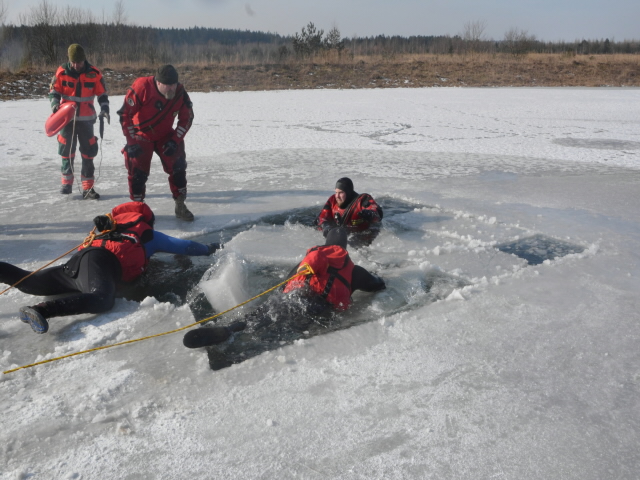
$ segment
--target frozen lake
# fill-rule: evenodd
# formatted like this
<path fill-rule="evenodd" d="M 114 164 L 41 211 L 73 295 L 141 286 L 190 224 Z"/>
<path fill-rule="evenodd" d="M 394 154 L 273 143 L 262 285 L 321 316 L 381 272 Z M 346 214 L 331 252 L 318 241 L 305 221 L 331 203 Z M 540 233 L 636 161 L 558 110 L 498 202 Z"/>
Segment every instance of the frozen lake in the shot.
<path fill-rule="evenodd" d="M 384 230 L 370 247 L 349 250 L 353 261 L 386 278 L 388 289 L 374 294 L 357 293 L 352 310 L 333 319 L 337 331 L 302 333 L 224 370 L 211 371 L 206 350 L 185 350 L 181 333 L 66 359 L 0 376 L 2 415 L 0 479 L 153 479 L 199 478 L 466 479 L 636 479 L 640 470 L 640 350 L 640 255 L 640 89 L 448 89 L 339 90 L 192 94 L 196 118 L 187 138 L 189 206 L 197 218 L 191 225 L 176 220 L 165 176 L 156 158 L 149 181 L 147 202 L 156 213 L 158 230 L 180 237 L 223 240 L 226 248 L 210 258 L 183 259 L 158 255 L 147 283 L 136 286 L 107 314 L 52 319 L 49 334 L 38 336 L 18 320 L 17 310 L 38 300 L 11 289 L 0 299 L 0 362 L 3 371 L 41 360 L 178 328 L 245 300 L 277 282 L 323 236 L 308 225 L 308 218 L 322 207 L 339 177 L 350 176 L 358 192 L 369 192 L 385 206 Z M 128 200 L 125 171 L 120 153 L 124 140 L 115 121 L 106 130 L 99 158 L 98 203 L 59 195 L 59 163 L 55 141 L 42 133 L 49 104 L 45 99 L 3 103 L 0 112 L 0 188 L 4 194 L 0 210 L 0 259 L 33 270 L 81 242 L 92 227 L 91 219 Z M 111 111 L 119 107 L 123 97 L 114 97 Z"/>

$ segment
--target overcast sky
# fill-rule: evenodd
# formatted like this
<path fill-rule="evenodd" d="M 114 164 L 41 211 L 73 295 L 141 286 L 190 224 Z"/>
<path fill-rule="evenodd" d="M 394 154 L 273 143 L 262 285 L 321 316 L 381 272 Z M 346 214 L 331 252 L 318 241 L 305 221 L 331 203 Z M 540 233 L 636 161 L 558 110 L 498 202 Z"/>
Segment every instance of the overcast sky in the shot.
<path fill-rule="evenodd" d="M 485 22 L 485 38 L 500 40 L 508 29 L 517 28 L 546 41 L 608 38 L 612 40 L 640 39 L 640 0 L 634 0 L 453 0 L 428 1 L 424 0 L 231 0 L 124 0 L 127 23 L 144 26 L 187 28 L 193 26 L 236 29 L 277 33 L 283 35 L 293 35 L 310 22 L 326 32 L 336 25 L 343 37 L 386 35 L 453 35 L 463 33 L 465 24 L 471 22 Z M 91 10 L 97 17 L 110 19 L 114 11 L 115 0 L 66 0 L 62 1 L 48 0 L 50 4 L 62 7 L 72 6 Z M 19 14 L 28 12 L 44 0 L 0 0 L 8 9 L 6 23 L 18 24 Z"/>

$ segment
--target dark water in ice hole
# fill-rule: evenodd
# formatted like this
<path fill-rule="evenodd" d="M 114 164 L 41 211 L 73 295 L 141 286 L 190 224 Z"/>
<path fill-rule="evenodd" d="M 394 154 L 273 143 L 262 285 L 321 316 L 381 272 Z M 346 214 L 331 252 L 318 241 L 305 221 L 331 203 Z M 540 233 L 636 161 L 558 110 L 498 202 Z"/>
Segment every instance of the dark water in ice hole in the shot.
<path fill-rule="evenodd" d="M 515 241 L 504 243 L 496 246 L 497 249 L 505 253 L 512 254 L 524 259 L 530 265 L 537 265 L 542 263 L 546 260 L 551 260 L 571 254 L 580 253 L 584 251 L 583 247 L 550 237 L 538 234 Z"/>
<path fill-rule="evenodd" d="M 163 302 L 169 302 L 179 306 L 187 301 L 198 320 L 215 314 L 202 292 L 194 291 L 205 273 L 211 266 L 209 257 L 192 257 L 159 253 L 151 258 L 147 273 L 131 285 L 122 285 L 121 291 L 124 297 L 131 300 L 140 301 L 149 296 L 154 297 Z M 250 229 L 255 225 L 282 225 L 286 223 L 303 225 L 312 228 L 319 211 L 318 206 L 288 210 L 281 213 L 262 217 L 257 221 L 239 225 L 193 238 L 193 240 L 206 244 L 214 242 L 227 242 L 240 233 Z M 422 206 L 384 197 L 378 200 L 384 211 L 385 219 L 423 207 Z M 257 270 L 258 275 L 272 278 L 272 284 L 279 283 L 281 276 L 288 273 L 276 268 L 265 267 Z"/>
<path fill-rule="evenodd" d="M 300 339 L 351 327 L 372 320 L 368 302 L 356 302 L 348 312 L 339 314 L 330 312 L 303 321 L 283 322 L 276 327 L 265 329 L 258 334 L 238 333 L 232 340 L 221 346 L 207 348 L 211 368 L 218 369 L 240 362 L 266 351 L 272 350 Z M 139 301 L 149 296 L 177 305 L 188 303 L 197 321 L 216 314 L 203 292 L 197 286 L 211 265 L 209 257 L 192 257 L 163 254 L 158 254 L 151 259 L 147 273 L 136 282 L 125 287 L 122 293 L 126 298 Z M 446 298 L 453 290 L 469 285 L 464 279 L 441 271 L 428 271 L 415 278 L 408 278 L 402 287 L 390 287 L 375 295 L 383 297 L 379 304 L 384 305 L 384 311 L 375 311 L 374 318 L 413 309 Z M 523 258 L 530 265 L 536 265 L 550 259 L 584 251 L 583 247 L 542 235 L 535 235 L 496 246 L 497 250 Z M 257 225 L 271 225 L 298 224 L 312 228 L 319 209 L 315 206 L 295 209 L 263 217 L 257 221 L 210 233 L 193 239 L 204 243 L 229 241 L 236 235 Z M 418 232 L 393 222 L 393 217 L 416 209 L 429 207 L 382 196 L 378 201 L 384 211 L 383 228 L 391 228 L 397 236 L 414 238 Z M 266 285 L 276 285 L 288 272 L 279 267 L 262 266 L 251 271 L 252 280 Z M 234 321 L 253 308 L 249 304 L 243 311 L 230 312 L 226 318 L 216 319 L 216 323 L 224 325 Z M 441 215 L 434 209 L 433 222 L 451 221 L 454 217 Z M 355 292 L 354 297 L 363 293 Z"/>

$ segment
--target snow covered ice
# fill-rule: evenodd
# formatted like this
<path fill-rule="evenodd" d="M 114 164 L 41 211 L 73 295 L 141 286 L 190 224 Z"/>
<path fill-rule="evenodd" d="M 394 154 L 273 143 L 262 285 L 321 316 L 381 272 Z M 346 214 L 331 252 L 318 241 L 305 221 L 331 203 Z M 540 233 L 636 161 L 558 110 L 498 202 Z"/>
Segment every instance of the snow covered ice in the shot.
<path fill-rule="evenodd" d="M 331 90 L 192 94 L 196 118 L 187 138 L 189 206 L 197 218 L 192 224 L 176 220 L 165 174 L 154 158 L 146 199 L 157 215 L 156 228 L 171 235 L 196 239 L 222 239 L 226 247 L 210 258 L 180 259 L 159 255 L 154 265 L 159 275 L 178 279 L 175 292 L 162 291 L 163 283 L 134 292 L 132 301 L 120 297 L 111 313 L 53 319 L 47 335 L 36 335 L 18 319 L 18 309 L 37 300 L 14 289 L 0 297 L 0 367 L 5 370 L 99 346 L 171 330 L 197 321 L 191 306 L 204 296 L 218 312 L 270 287 L 301 259 L 306 248 L 322 242 L 322 235 L 294 218 L 320 210 L 339 177 L 350 176 L 358 192 L 367 192 L 386 205 L 383 231 L 371 247 L 350 250 L 354 262 L 384 277 L 389 289 L 375 294 L 356 293 L 353 309 L 343 315 L 357 325 L 322 335 L 304 336 L 223 370 L 210 371 L 206 350 L 186 350 L 177 334 L 70 358 L 0 376 L 1 427 L 0 479 L 189 479 L 193 478 L 470 479 L 636 479 L 640 470 L 640 299 L 640 214 L 640 89 L 441 89 Z M 82 201 L 78 192 L 69 197 L 58 194 L 60 162 L 56 142 L 42 131 L 50 108 L 46 99 L 3 102 L 0 109 L 0 189 L 0 260 L 35 269 L 80 243 L 92 226 L 93 217 L 128 199 L 120 129 L 116 122 L 107 127 L 97 163 L 99 201 Z M 537 259 L 512 254 L 521 246 Z M 123 97 L 111 97 L 112 112 L 120 106 Z"/>

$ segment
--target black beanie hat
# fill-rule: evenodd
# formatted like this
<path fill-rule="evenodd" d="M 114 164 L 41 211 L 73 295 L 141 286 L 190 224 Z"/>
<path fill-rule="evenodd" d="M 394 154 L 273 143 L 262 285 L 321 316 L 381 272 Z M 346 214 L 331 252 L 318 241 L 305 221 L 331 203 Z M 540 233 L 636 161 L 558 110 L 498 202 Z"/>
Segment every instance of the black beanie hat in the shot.
<path fill-rule="evenodd" d="M 330 229 L 326 237 L 325 246 L 332 245 L 336 245 L 346 249 L 347 245 L 347 239 L 348 235 L 346 230 L 342 227 L 337 227 Z"/>
<path fill-rule="evenodd" d="M 348 194 L 350 194 L 354 192 L 354 188 L 353 183 L 350 178 L 344 177 L 339 179 L 336 183 L 335 188 L 336 188 L 343 191 Z"/>
<path fill-rule="evenodd" d="M 164 65 L 159 67 L 155 76 L 156 81 L 166 85 L 170 85 L 178 83 L 178 73 L 175 68 L 171 65 Z"/>

